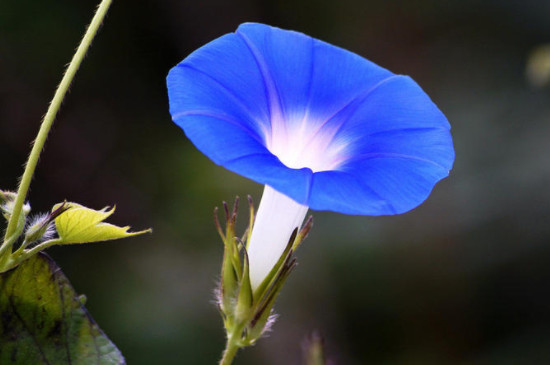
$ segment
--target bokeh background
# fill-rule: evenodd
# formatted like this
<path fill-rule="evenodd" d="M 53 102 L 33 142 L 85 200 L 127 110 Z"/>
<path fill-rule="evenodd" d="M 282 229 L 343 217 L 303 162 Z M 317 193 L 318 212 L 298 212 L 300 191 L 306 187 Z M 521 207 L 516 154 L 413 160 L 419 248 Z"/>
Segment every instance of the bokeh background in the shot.
<path fill-rule="evenodd" d="M 143 0 L 116 1 L 82 68 L 54 127 L 33 182 L 30 199 L 34 212 L 46 211 L 64 198 L 96 208 L 117 204 L 112 223 L 154 229 L 154 234 L 115 242 L 49 249 L 49 254 L 58 262 L 78 292 L 88 295 L 87 309 L 132 364 L 215 364 L 224 344 L 222 322 L 212 301 L 223 249 L 212 223 L 212 209 L 223 201 L 250 194 L 259 202 L 262 187 L 217 166 L 196 150 L 169 118 L 164 78 L 170 68 L 198 47 L 248 21 L 258 21 L 304 32 L 353 51 L 397 73 L 410 74 L 429 94 L 451 121 L 457 159 L 450 177 L 438 184 L 425 204 L 402 216 L 362 217 L 315 211 L 315 228 L 298 253 L 299 263 L 275 306 L 281 316 L 270 336 L 238 355 L 237 364 L 301 364 L 301 344 L 314 329 L 323 335 L 329 357 L 338 364 L 550 364 L 550 87 L 526 77 L 526 67 L 533 50 L 550 41 L 550 2 L 533 0 L 384 1 L 380 0 L 302 1 Z M 91 0 L 1 0 L 0 5 L 0 188 L 14 190 L 32 141 L 64 67 L 70 59 L 96 4 Z"/>

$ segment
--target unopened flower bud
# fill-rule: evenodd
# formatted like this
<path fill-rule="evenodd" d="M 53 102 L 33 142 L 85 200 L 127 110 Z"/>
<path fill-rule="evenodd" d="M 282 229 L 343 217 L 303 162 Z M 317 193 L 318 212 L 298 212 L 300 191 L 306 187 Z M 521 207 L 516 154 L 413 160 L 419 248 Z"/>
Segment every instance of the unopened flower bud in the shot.
<path fill-rule="evenodd" d="M 16 193 L 8 191 L 0 191 L 0 209 L 4 217 L 9 220 L 13 211 L 17 195 Z M 30 205 L 28 202 L 23 205 L 22 210 L 23 216 L 26 217 L 30 213 L 31 209 Z"/>

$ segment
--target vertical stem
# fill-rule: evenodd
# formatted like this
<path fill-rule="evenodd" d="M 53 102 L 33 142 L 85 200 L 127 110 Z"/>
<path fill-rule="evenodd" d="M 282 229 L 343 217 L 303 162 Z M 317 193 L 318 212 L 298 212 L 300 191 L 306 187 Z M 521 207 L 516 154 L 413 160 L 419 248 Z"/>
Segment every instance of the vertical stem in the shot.
<path fill-rule="evenodd" d="M 222 359 L 220 361 L 219 365 L 231 365 L 236 354 L 239 348 L 239 347 L 235 342 L 232 335 L 229 335 L 227 341 L 226 347 L 224 351 Z"/>
<path fill-rule="evenodd" d="M 102 0 L 89 26 L 58 87 L 46 114 L 43 120 L 26 165 L 25 170 L 20 182 L 14 207 L 5 234 L 5 241 L 9 238 L 17 228 L 17 224 L 35 169 L 49 132 L 52 126 L 58 111 L 72 81 L 104 18 L 111 4 L 112 0 Z"/>

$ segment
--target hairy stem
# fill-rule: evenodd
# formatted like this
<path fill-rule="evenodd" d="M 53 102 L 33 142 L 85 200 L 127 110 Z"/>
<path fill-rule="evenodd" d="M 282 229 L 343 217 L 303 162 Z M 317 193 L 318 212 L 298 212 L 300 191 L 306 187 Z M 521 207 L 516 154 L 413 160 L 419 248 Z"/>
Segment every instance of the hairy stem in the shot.
<path fill-rule="evenodd" d="M 219 363 L 219 365 L 231 365 L 236 354 L 239 348 L 240 348 L 234 340 L 234 336 L 228 336 L 226 347 L 223 353 L 223 356 Z"/>
<path fill-rule="evenodd" d="M 22 250 L 18 252 L 15 253 L 18 255 L 15 255 L 17 260 L 18 260 L 18 263 L 22 262 L 43 250 L 54 245 L 61 243 L 62 241 L 61 239 L 55 238 L 57 239 L 53 239 L 46 241 L 45 241 L 27 250 Z"/>
<path fill-rule="evenodd" d="M 5 234 L 4 245 L 6 245 L 8 238 L 12 236 L 16 229 L 23 205 L 42 150 L 58 111 L 73 79 L 103 20 L 113 0 L 102 0 L 90 24 L 59 85 L 43 120 L 39 131 L 26 164 L 24 172 L 20 182 L 14 207 Z"/>

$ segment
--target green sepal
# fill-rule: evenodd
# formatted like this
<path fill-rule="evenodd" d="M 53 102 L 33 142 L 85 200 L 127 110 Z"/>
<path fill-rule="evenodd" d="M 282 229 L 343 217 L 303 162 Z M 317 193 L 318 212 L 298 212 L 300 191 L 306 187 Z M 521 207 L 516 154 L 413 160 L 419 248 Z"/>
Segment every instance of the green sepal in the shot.
<path fill-rule="evenodd" d="M 236 237 L 235 228 L 237 217 L 239 203 L 239 199 L 240 198 L 236 197 L 231 214 L 229 212 L 227 204 L 224 201 L 224 207 L 227 219 L 226 228 L 226 245 L 230 248 L 231 252 L 231 258 L 235 272 L 238 278 L 242 277 L 243 265 L 241 261 L 240 254 L 240 243 Z"/>
<path fill-rule="evenodd" d="M 111 240 L 134 236 L 146 233 L 151 232 L 151 229 L 135 232 L 128 232 L 130 226 L 122 227 L 102 222 L 115 212 L 115 207 L 109 210 L 109 206 L 99 210 L 94 210 L 76 203 L 62 203 L 54 206 L 52 210 L 55 210 L 64 204 L 69 208 L 55 219 L 56 228 L 59 238 L 58 244 L 69 244 L 95 242 Z"/>
<path fill-rule="evenodd" d="M 248 246 L 250 242 L 251 238 L 252 230 L 254 224 L 255 216 L 255 209 L 252 197 L 249 195 L 246 197 L 248 198 L 249 208 L 249 224 L 247 229 L 243 238 L 243 241 L 246 242 L 246 248 L 248 251 Z"/>
<path fill-rule="evenodd" d="M 216 208 L 214 216 L 215 222 L 218 232 L 224 243 L 224 256 L 222 265 L 218 305 L 223 318 L 228 338 L 233 339 L 239 347 L 252 345 L 267 331 L 273 322 L 272 310 L 276 299 L 291 271 L 296 265 L 296 261 L 293 257 L 294 251 L 305 238 L 312 225 L 311 216 L 300 231 L 294 230 L 283 252 L 277 262 L 263 281 L 256 289 L 252 291 L 249 269 L 249 261 L 247 250 L 255 217 L 253 203 L 249 196 L 250 216 L 249 227 L 242 236 L 242 241 L 236 237 L 235 232 L 238 204 L 238 197 L 231 212 L 226 202 L 223 203 L 225 214 L 225 229 L 220 225 Z"/>
<path fill-rule="evenodd" d="M 242 274 L 242 265 L 239 253 L 240 252 L 239 243 L 235 235 L 235 227 L 239 202 L 239 198 L 237 196 L 231 213 L 229 210 L 227 203 L 223 201 L 224 210 L 226 218 L 226 222 L 225 235 L 219 222 L 217 214 L 218 209 L 216 208 L 214 212 L 215 223 L 217 227 L 218 232 L 224 243 L 224 255 L 228 255 L 223 257 L 229 259 L 231 263 L 236 276 L 240 278 Z"/>
<path fill-rule="evenodd" d="M 240 281 L 240 285 L 236 309 L 236 317 L 237 321 L 244 321 L 250 317 L 250 311 L 252 307 L 253 303 L 253 295 L 250 278 L 249 271 L 249 264 L 248 255 L 245 248 L 243 246 L 243 273 Z"/>
<path fill-rule="evenodd" d="M 219 299 L 220 310 L 227 318 L 227 320 L 232 321 L 234 316 L 233 317 L 235 302 L 233 299 L 236 295 L 239 285 L 233 262 L 233 252 L 234 248 L 230 247 L 230 243 L 224 242 L 224 253 L 221 277 Z"/>
<path fill-rule="evenodd" d="M 286 280 L 296 265 L 296 259 L 292 258 L 290 253 L 286 258 L 278 273 L 272 282 L 270 287 L 266 291 L 261 301 L 257 305 L 254 317 L 251 319 L 248 332 L 251 344 L 261 337 L 268 327 L 268 323 L 274 303 Z"/>
<path fill-rule="evenodd" d="M 265 296 L 266 291 L 271 283 L 275 280 L 279 273 L 282 269 L 287 258 L 292 254 L 291 250 L 294 245 L 295 240 L 297 236 L 297 227 L 292 233 L 290 238 L 285 249 L 277 262 L 262 282 L 254 291 L 254 300 L 258 301 Z"/>
<path fill-rule="evenodd" d="M 218 217 L 218 208 L 214 208 L 214 219 L 217 230 L 224 244 L 224 251 L 221 274 L 220 286 L 218 298 L 218 302 L 219 308 L 224 319 L 225 326 L 228 328 L 233 326 L 235 314 L 236 300 L 239 288 L 239 284 L 242 271 L 242 266 L 239 255 L 238 243 L 235 237 L 235 232 L 236 212 L 238 205 L 238 197 L 231 213 L 226 202 L 223 203 L 226 218 L 225 225 L 225 232 L 220 223 Z"/>
<path fill-rule="evenodd" d="M 28 242 L 34 242 L 40 240 L 44 235 L 48 229 L 48 222 L 44 219 L 40 221 L 35 223 L 28 228 L 25 233 L 25 241 Z"/>
<path fill-rule="evenodd" d="M 300 245 L 307 237 L 313 226 L 313 217 L 314 216 L 310 215 L 301 229 L 296 236 L 296 237 L 292 246 L 292 251 L 296 251 Z"/>
<path fill-rule="evenodd" d="M 53 209 L 51 213 L 47 215 L 42 217 L 29 227 L 26 229 L 24 241 L 24 245 L 28 245 L 30 243 L 35 242 L 42 239 L 55 219 L 69 208 L 66 204 L 58 204 L 55 209 Z"/>

